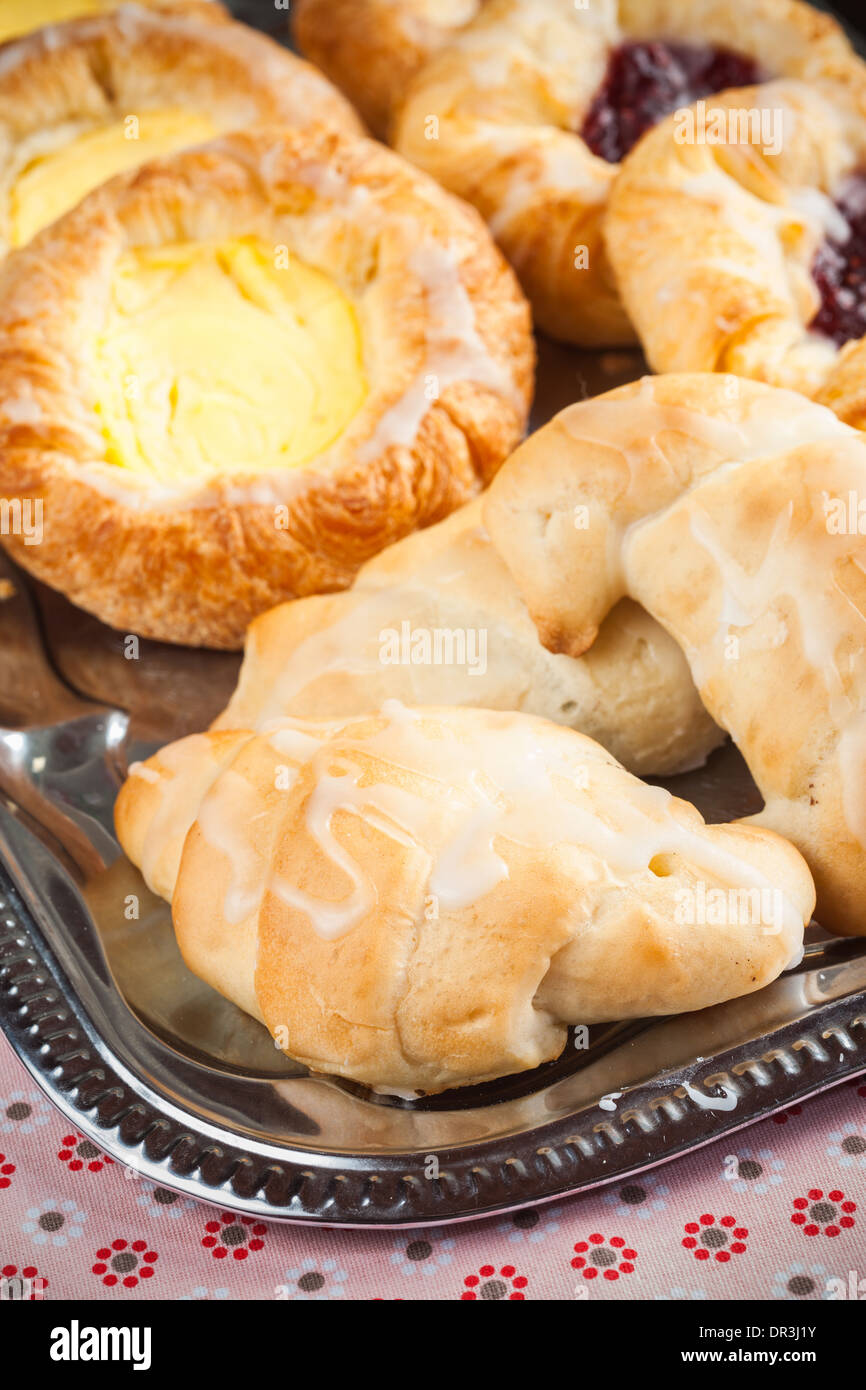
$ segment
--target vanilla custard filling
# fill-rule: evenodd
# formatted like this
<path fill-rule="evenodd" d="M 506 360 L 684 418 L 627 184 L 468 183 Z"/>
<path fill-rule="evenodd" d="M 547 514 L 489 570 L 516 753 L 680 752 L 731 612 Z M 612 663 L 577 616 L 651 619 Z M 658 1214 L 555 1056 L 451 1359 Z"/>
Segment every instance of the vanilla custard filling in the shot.
<path fill-rule="evenodd" d="M 42 26 L 102 13 L 116 8 L 121 0 L 0 0 L 0 42 L 31 32 Z"/>
<path fill-rule="evenodd" d="M 222 474 L 254 473 L 297 466 L 317 456 L 336 440 L 364 402 L 366 391 L 359 326 L 352 304 L 325 274 L 291 257 L 285 262 L 272 245 L 252 238 L 218 242 L 185 243 L 127 253 L 116 268 L 106 317 L 94 348 L 93 370 L 108 462 L 132 473 L 168 483 L 200 480 Z"/>
<path fill-rule="evenodd" d="M 13 181 L 9 199 L 10 241 L 13 246 L 25 245 L 41 230 L 77 204 L 88 193 L 112 177 L 147 161 L 208 140 L 218 132 L 208 116 L 183 109 L 168 109 L 142 113 L 90 129 L 52 149 L 38 154 L 24 165 Z"/>

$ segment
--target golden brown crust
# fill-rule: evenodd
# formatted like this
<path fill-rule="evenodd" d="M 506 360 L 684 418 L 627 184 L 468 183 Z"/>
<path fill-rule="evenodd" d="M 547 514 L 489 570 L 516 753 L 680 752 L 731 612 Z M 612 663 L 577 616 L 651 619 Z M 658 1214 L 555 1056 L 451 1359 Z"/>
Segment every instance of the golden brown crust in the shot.
<path fill-rule="evenodd" d="M 382 139 L 386 136 L 393 112 L 404 97 L 409 82 L 433 55 L 448 43 L 456 32 L 473 18 L 485 0 L 297 0 L 292 9 L 294 37 L 302 53 L 315 63 L 351 100 L 373 132 Z"/>
<path fill-rule="evenodd" d="M 608 199 L 618 168 L 593 155 L 578 134 L 613 49 L 623 40 L 655 37 L 728 46 L 786 76 L 840 80 L 861 67 L 838 25 L 797 0 L 761 0 L 744 10 L 724 0 L 641 0 L 604 8 L 576 8 L 570 0 L 488 0 L 478 17 L 420 71 L 394 124 L 394 146 L 481 210 L 520 277 L 530 299 L 537 324 L 552 336 L 591 347 L 631 343 L 635 335 L 621 304 L 602 237 Z"/>
<path fill-rule="evenodd" d="M 647 135 L 624 161 L 605 223 L 606 241 L 626 305 L 641 336 L 650 363 L 657 371 L 726 370 L 818 396 L 845 418 L 854 418 L 850 384 L 853 347 L 841 356 L 830 340 L 811 333 L 809 326 L 821 302 L 810 270 L 817 248 L 833 225 L 832 201 L 847 175 L 860 168 L 866 155 L 866 84 L 858 78 L 845 86 L 780 82 L 728 93 L 691 112 L 693 127 L 672 116 Z M 742 129 L 749 136 L 735 142 L 715 139 L 716 131 L 734 134 Z"/>
<path fill-rule="evenodd" d="M 861 891 L 866 869 L 866 553 L 855 499 L 866 496 L 866 439 L 804 396 L 731 376 L 696 373 L 649 378 L 563 412 L 512 456 L 483 501 L 485 522 L 495 544 L 507 540 L 507 558 L 545 641 L 552 649 L 579 654 L 591 647 L 603 618 L 627 594 L 643 605 L 681 645 L 707 710 L 737 743 L 767 804 L 757 821 L 787 836 L 802 851 L 816 880 L 820 924 L 842 934 L 866 934 Z M 586 510 L 583 527 L 573 525 L 576 505 Z"/>
<path fill-rule="evenodd" d="M 386 150 L 366 140 L 350 141 L 323 129 L 305 134 L 273 129 L 234 135 L 113 180 L 8 260 L 0 280 L 0 495 L 43 499 L 46 539 L 38 546 L 11 535 L 4 540 L 18 562 L 112 625 L 171 641 L 222 647 L 239 647 L 250 619 L 283 598 L 347 586 L 360 564 L 401 535 L 442 518 L 486 483 L 523 433 L 531 393 L 534 356 L 527 307 L 508 268 L 476 215 Z M 327 273 L 357 307 L 366 354 L 367 399 L 329 452 L 302 469 L 234 478 L 223 476 L 193 491 L 161 493 L 111 467 L 93 410 L 95 391 L 84 349 L 118 257 L 131 248 L 250 234 L 265 237 Z M 434 378 L 439 399 L 426 395 Z"/>
<path fill-rule="evenodd" d="M 344 98 L 314 68 L 248 27 L 228 21 L 202 24 L 198 15 L 165 13 L 125 6 L 116 12 L 40 30 L 4 47 L 0 71 L 0 255 L 10 248 L 10 195 L 16 176 L 32 162 L 87 131 L 152 110 L 173 109 L 207 116 L 216 133 L 258 124 L 283 124 L 303 130 L 324 123 L 349 135 L 362 134 L 360 123 Z"/>
<path fill-rule="evenodd" d="M 813 882 L 796 849 L 771 832 L 746 825 L 705 825 L 695 808 L 633 779 L 597 743 L 532 716 L 453 708 L 398 708 L 347 722 L 281 720 L 260 736 L 236 732 L 198 736 L 168 748 L 131 776 L 121 793 L 117 826 L 126 850 L 143 862 L 150 883 L 170 895 L 178 942 L 189 968 L 265 1023 L 283 1050 L 309 1066 L 371 1085 L 438 1091 L 530 1068 L 559 1054 L 571 1024 L 692 1010 L 760 988 L 791 963 L 814 904 Z"/>

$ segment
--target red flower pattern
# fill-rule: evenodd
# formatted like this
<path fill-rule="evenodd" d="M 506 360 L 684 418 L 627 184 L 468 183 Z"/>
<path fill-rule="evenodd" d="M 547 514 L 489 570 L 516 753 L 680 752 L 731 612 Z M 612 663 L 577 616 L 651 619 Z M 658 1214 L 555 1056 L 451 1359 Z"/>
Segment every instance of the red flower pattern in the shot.
<path fill-rule="evenodd" d="M 495 1301 L 499 1300 L 514 1301 L 525 1301 L 525 1295 L 523 1291 L 529 1282 L 526 1277 L 518 1275 L 514 1266 L 509 1264 L 497 1268 L 494 1264 L 485 1264 L 479 1267 L 477 1273 L 467 1276 L 464 1280 L 464 1288 L 460 1296 L 462 1301 Z"/>
<path fill-rule="evenodd" d="M 684 1227 L 686 1234 L 680 1243 L 693 1254 L 696 1260 L 704 1262 L 713 1259 L 722 1265 L 729 1262 L 733 1254 L 739 1255 L 747 1251 L 746 1240 L 750 1231 L 744 1226 L 738 1226 L 734 1216 L 726 1215 L 718 1219 L 710 1213 L 705 1213 L 696 1221 L 686 1223 Z"/>
<path fill-rule="evenodd" d="M 627 1246 L 624 1237 L 612 1236 L 607 1242 L 601 1233 L 592 1233 L 587 1240 L 574 1244 L 575 1257 L 571 1260 L 572 1267 L 581 1271 L 583 1279 L 592 1280 L 600 1275 L 606 1280 L 612 1282 L 617 1281 L 621 1275 L 627 1275 L 634 1272 L 634 1262 L 637 1258 L 637 1250 Z"/>
<path fill-rule="evenodd" d="M 105 1166 L 113 1164 L 113 1160 L 102 1152 L 89 1140 L 79 1133 L 64 1135 L 57 1156 L 72 1172 L 79 1172 L 84 1170 L 95 1173 L 103 1170 Z"/>
<path fill-rule="evenodd" d="M 223 1211 L 218 1220 L 207 1221 L 205 1228 L 207 1233 L 200 1243 L 209 1250 L 215 1259 L 226 1259 L 230 1253 L 237 1262 L 248 1258 L 249 1253 L 262 1250 L 267 1227 L 264 1223 L 256 1222 L 253 1218 Z"/>
<path fill-rule="evenodd" d="M 158 1258 L 157 1252 L 149 1249 L 147 1241 L 141 1240 L 130 1242 L 125 1239 L 116 1239 L 109 1245 L 96 1250 L 96 1261 L 92 1267 L 92 1273 L 100 1277 L 103 1285 L 109 1288 L 119 1285 L 128 1289 L 136 1288 L 141 1281 L 151 1279 L 155 1272 L 153 1267 Z"/>
<path fill-rule="evenodd" d="M 856 1202 L 846 1198 L 842 1189 L 832 1189 L 825 1194 L 821 1188 L 809 1189 L 807 1196 L 793 1199 L 794 1212 L 791 1217 L 791 1223 L 800 1227 L 806 1236 L 813 1237 L 822 1234 L 831 1238 L 837 1237 L 843 1229 L 851 1229 L 855 1224 Z"/>

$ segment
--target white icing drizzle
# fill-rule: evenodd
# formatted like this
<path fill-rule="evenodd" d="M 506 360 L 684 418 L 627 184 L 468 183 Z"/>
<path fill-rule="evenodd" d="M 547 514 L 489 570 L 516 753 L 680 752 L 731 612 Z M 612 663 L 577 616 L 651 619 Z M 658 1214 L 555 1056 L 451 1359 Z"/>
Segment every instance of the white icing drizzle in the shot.
<path fill-rule="evenodd" d="M 866 848 L 866 709 L 862 708 L 864 696 L 852 671 L 839 670 L 838 651 L 844 637 L 852 633 L 852 624 L 863 631 L 864 619 L 834 583 L 834 565 L 851 552 L 851 537 L 831 534 L 821 517 L 817 525 L 794 525 L 794 502 L 784 505 L 775 521 L 760 563 L 751 570 L 740 560 L 709 509 L 701 505 L 700 492 L 694 492 L 687 514 L 690 534 L 716 565 L 722 586 L 715 639 L 708 647 L 689 651 L 689 660 L 699 688 L 706 688 L 724 659 L 724 639 L 732 628 L 748 632 L 774 615 L 777 621 L 765 633 L 763 642 L 779 648 L 791 637 L 784 618 L 777 610 L 781 599 L 793 605 L 804 657 L 820 678 L 826 691 L 828 720 L 839 732 L 836 754 L 843 811 L 848 829 L 861 846 Z M 843 426 L 844 440 L 840 439 L 834 461 L 840 467 L 849 460 L 856 476 L 866 480 L 866 447 L 856 433 Z M 729 729 L 736 740 L 739 730 Z"/>
<path fill-rule="evenodd" d="M 764 643 L 779 649 L 790 639 L 788 624 L 777 610 L 780 598 L 788 599 L 796 611 L 804 656 L 825 684 L 829 722 L 839 730 L 837 756 L 843 812 L 850 834 L 866 849 L 866 692 L 837 667 L 838 647 L 854 625 L 862 631 L 865 619 L 834 582 L 834 565 L 857 552 L 851 537 L 834 535 L 819 514 L 806 526 L 793 524 L 793 503 L 781 507 L 759 565 L 750 571 L 737 556 L 732 540 L 721 535 L 716 518 L 701 503 L 702 474 L 697 475 L 670 500 L 686 504 L 691 535 L 713 560 L 722 582 L 715 642 L 686 651 L 698 687 L 705 690 L 724 658 L 723 638 L 732 627 L 748 631 L 761 621 Z M 656 516 L 640 499 L 648 449 L 667 467 L 662 433 L 678 431 L 721 457 L 708 476 L 717 480 L 724 469 L 734 472 L 751 463 L 815 445 L 832 445 L 832 464 L 839 494 L 861 496 L 866 478 L 866 447 L 861 434 L 841 422 L 833 413 L 797 393 L 779 390 L 756 392 L 738 421 L 709 418 L 693 410 L 657 403 L 649 377 L 630 400 L 593 400 L 574 407 L 558 418 L 575 439 L 619 452 L 631 474 L 625 500 L 637 514 L 630 520 L 620 503 L 626 524 L 614 529 L 610 563 L 628 573 L 632 543 L 643 529 L 652 526 Z M 728 728 L 738 742 L 741 731 Z"/>
<path fill-rule="evenodd" d="M 431 383 L 439 395 L 456 382 L 465 381 L 489 387 L 508 400 L 519 402 L 511 371 L 493 358 L 478 331 L 474 306 L 461 280 L 458 250 L 454 245 L 444 246 L 429 240 L 416 248 L 409 260 L 409 271 L 418 278 L 426 298 L 426 350 L 418 372 L 400 398 L 380 418 L 371 436 L 358 450 L 359 461 L 367 464 L 393 445 L 411 446 L 425 416 L 431 408 Z"/>
<path fill-rule="evenodd" d="M 599 746 L 574 735 L 573 752 L 564 754 L 561 739 L 549 740 L 536 723 L 514 715 L 469 725 L 464 739 L 434 712 L 412 713 L 389 701 L 378 725 L 354 738 L 349 731 L 321 744 L 316 733 L 327 734 L 334 726 L 301 725 L 313 738 L 304 746 L 295 739 L 296 723 L 289 724 L 291 749 L 307 759 L 314 785 L 304 808 L 306 831 L 349 890 L 336 900 L 323 901 L 283 875 L 270 881 L 259 861 L 254 870 L 249 850 L 248 807 L 233 780 L 219 797 L 209 796 L 207 817 L 198 819 L 203 835 L 233 862 L 228 915 L 232 921 L 249 908 L 251 878 L 303 915 L 322 939 L 335 940 L 361 923 L 377 906 L 375 883 L 338 837 L 333 822 L 338 812 L 356 817 L 425 857 L 427 889 L 447 912 L 468 909 L 508 877 L 507 843 L 543 850 L 562 843 L 589 854 L 620 876 L 651 874 L 649 863 L 658 855 L 681 855 L 701 872 L 726 883 L 766 889 L 775 887 L 752 865 L 723 847 L 708 828 L 682 821 L 668 792 L 642 784 L 616 765 Z M 803 923 L 795 905 L 776 891 L 782 926 L 797 933 Z"/>
<path fill-rule="evenodd" d="M 663 462 L 666 457 L 658 436 L 674 431 L 719 454 L 721 460 L 743 461 L 780 454 L 801 445 L 858 436 L 830 410 L 815 404 L 796 392 L 778 389 L 756 392 L 740 419 L 725 419 L 685 407 L 656 401 L 653 378 L 642 378 L 638 392 L 626 399 L 595 398 L 564 410 L 556 419 L 574 439 L 620 453 L 636 480 L 642 481 L 648 448 Z M 738 385 L 736 377 L 726 379 Z"/>

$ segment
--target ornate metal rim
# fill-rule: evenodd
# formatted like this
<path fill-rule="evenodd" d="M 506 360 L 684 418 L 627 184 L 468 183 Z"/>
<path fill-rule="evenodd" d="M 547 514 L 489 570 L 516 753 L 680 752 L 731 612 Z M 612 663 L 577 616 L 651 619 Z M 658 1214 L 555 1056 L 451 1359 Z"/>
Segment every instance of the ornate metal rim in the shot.
<path fill-rule="evenodd" d="M 684 1083 L 675 1076 L 629 1090 L 621 1108 L 601 1120 L 595 1106 L 522 1136 L 469 1144 L 437 1154 L 439 1177 L 428 1177 L 430 1154 L 356 1155 L 351 1159 L 269 1144 L 239 1145 L 231 1130 L 206 1125 L 152 1090 L 110 1051 L 68 984 L 5 867 L 0 867 L 0 1018 L 9 1041 L 34 1078 L 75 1127 L 116 1160 L 133 1168 L 141 1177 L 226 1208 L 275 1220 L 359 1227 L 416 1226 L 467 1220 L 559 1198 L 635 1174 L 710 1142 L 866 1070 L 866 999 L 861 994 L 814 1008 L 806 1024 L 798 1022 L 713 1058 L 706 1075 Z M 736 1096 L 734 1109 L 713 1108 L 712 1098 L 727 1104 Z"/>

